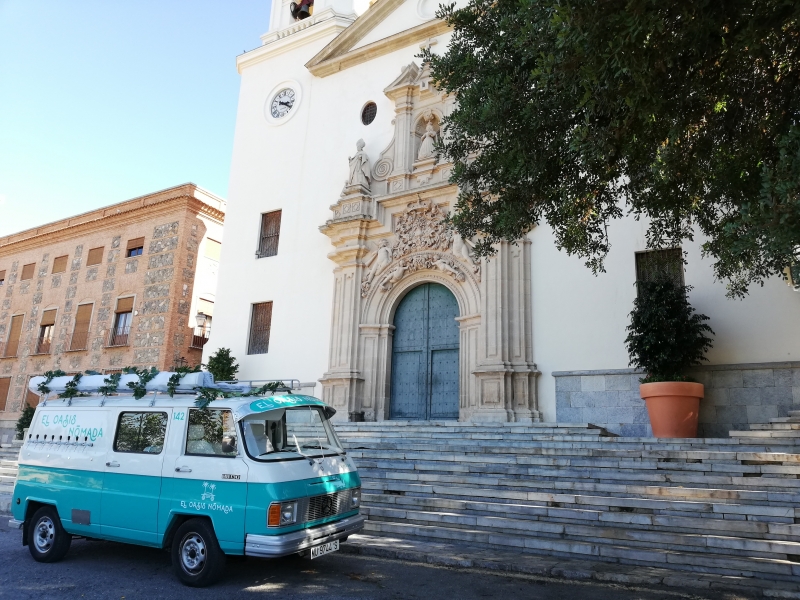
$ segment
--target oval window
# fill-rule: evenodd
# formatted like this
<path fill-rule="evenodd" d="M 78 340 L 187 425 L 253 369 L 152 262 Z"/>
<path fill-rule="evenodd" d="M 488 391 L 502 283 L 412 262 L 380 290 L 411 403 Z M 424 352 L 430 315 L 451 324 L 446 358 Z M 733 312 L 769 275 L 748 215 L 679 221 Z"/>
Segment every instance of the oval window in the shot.
<path fill-rule="evenodd" d="M 377 105 L 373 102 L 369 102 L 362 108 L 361 119 L 363 124 L 367 125 L 371 124 L 374 120 L 376 116 L 377 110 Z"/>

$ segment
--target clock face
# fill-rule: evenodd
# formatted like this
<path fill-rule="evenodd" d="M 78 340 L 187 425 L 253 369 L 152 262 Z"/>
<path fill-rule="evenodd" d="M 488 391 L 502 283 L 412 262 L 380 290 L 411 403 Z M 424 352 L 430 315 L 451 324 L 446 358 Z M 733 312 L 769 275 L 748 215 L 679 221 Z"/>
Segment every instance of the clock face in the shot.
<path fill-rule="evenodd" d="M 276 119 L 280 119 L 286 116 L 293 109 L 296 99 L 296 95 L 294 90 L 290 88 L 284 88 L 277 93 L 271 102 L 270 111 L 272 117 Z"/>

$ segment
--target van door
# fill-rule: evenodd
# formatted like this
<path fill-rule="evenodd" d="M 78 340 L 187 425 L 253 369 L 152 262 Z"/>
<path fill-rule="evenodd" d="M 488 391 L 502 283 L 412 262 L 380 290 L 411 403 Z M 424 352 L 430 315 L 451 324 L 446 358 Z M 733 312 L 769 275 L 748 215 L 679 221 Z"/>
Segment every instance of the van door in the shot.
<path fill-rule="evenodd" d="M 115 424 L 114 442 L 106 457 L 102 502 L 101 533 L 105 538 L 151 545 L 157 545 L 157 526 L 165 442 L 171 418 L 172 408 L 128 408 L 112 409 L 111 413 Z"/>
<path fill-rule="evenodd" d="M 244 551 L 244 524 L 247 495 L 247 465 L 244 461 L 232 412 L 227 409 L 201 409 L 189 408 L 184 418 L 173 423 L 184 422 L 181 446 L 174 463 L 172 487 L 173 513 L 210 516 L 221 548 L 227 553 L 240 554 Z"/>

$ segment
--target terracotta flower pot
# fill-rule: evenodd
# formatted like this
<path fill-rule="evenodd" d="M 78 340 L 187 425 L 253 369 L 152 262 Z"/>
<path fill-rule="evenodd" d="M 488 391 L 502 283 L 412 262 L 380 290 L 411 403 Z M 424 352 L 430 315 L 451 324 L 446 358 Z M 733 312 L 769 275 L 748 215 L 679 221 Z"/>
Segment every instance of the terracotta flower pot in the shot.
<path fill-rule="evenodd" d="M 648 413 L 654 436 L 658 438 L 691 438 L 697 436 L 699 409 L 699 400 L 704 397 L 704 385 L 692 382 L 657 382 L 640 384 L 640 395 L 646 402 Z"/>

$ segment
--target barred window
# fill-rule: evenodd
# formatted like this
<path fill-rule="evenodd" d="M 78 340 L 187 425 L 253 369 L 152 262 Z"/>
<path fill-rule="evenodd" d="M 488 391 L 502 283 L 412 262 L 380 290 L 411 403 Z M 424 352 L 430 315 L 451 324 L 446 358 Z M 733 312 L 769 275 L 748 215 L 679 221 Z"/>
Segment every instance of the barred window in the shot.
<path fill-rule="evenodd" d="M 264 302 L 252 304 L 252 312 L 250 330 L 250 336 L 248 348 L 248 354 L 264 354 L 268 352 L 270 334 L 272 310 L 272 302 Z"/>
<path fill-rule="evenodd" d="M 681 247 L 661 250 L 653 250 L 636 253 L 636 279 L 637 283 L 654 281 L 666 278 L 678 286 L 684 286 L 684 267 Z"/>
<path fill-rule="evenodd" d="M 277 255 L 280 231 L 281 217 L 282 210 L 275 211 L 261 214 L 261 225 L 259 243 L 257 258 L 268 257 Z"/>

